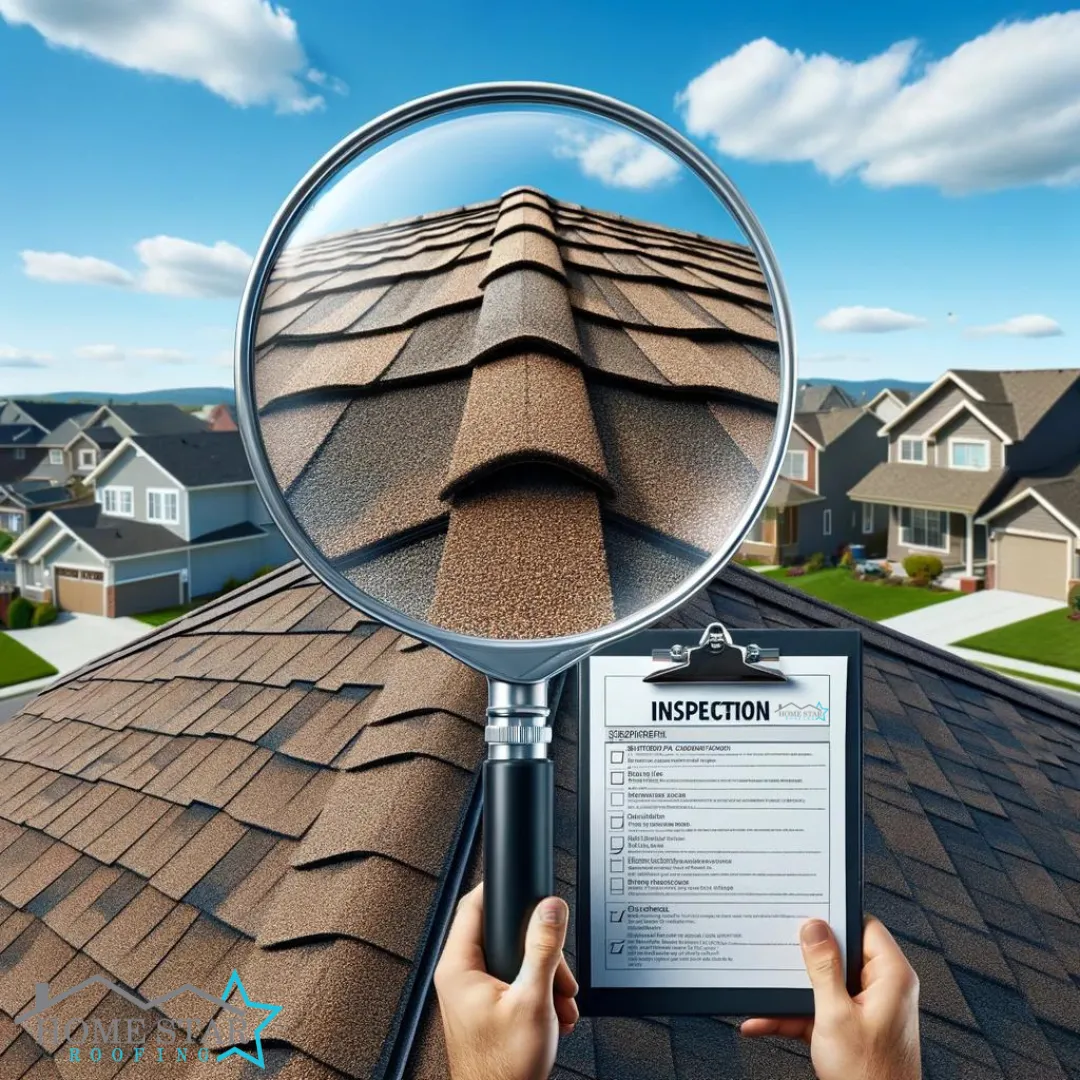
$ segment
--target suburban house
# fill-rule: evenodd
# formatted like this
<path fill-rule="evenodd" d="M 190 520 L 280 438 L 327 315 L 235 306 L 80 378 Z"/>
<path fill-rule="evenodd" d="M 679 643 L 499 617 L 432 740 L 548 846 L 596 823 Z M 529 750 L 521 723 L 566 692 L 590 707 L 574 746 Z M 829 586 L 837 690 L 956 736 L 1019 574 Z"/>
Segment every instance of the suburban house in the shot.
<path fill-rule="evenodd" d="M 70 504 L 79 501 L 69 489 L 41 481 L 22 480 L 0 485 L 0 531 L 17 537 L 50 509 Z"/>
<path fill-rule="evenodd" d="M 851 488 L 850 495 L 856 502 L 888 506 L 888 559 L 900 561 L 913 552 L 938 554 L 947 568 L 957 568 L 973 589 L 975 575 L 984 572 L 988 562 L 987 516 L 1005 500 L 1016 479 L 1048 469 L 1061 458 L 1063 449 L 1077 447 L 1076 419 L 1080 413 L 1080 369 L 1018 371 L 955 370 L 947 372 L 879 430 L 888 447 L 888 457 Z M 998 553 L 996 583 L 1023 581 L 1023 572 L 1003 567 L 1004 562 L 1028 557 L 1029 545 L 1006 543 Z M 1061 593 L 1064 600 L 1064 555 L 1056 561 L 1062 569 Z"/>
<path fill-rule="evenodd" d="M 989 529 L 989 548 L 986 574 L 987 586 L 1059 599 L 1080 582 L 1080 454 L 1079 450 L 1052 467 L 1041 472 L 1016 478 L 1007 494 L 978 521 Z"/>
<path fill-rule="evenodd" d="M 817 412 L 850 408 L 856 404 L 851 395 L 840 386 L 833 384 L 816 384 L 804 383 L 798 387 L 796 398 L 796 412 Z"/>
<path fill-rule="evenodd" d="M 197 1080 L 445 1080 L 450 1075 L 432 975 L 460 897 L 483 877 L 481 818 L 486 688 L 482 677 L 435 648 L 373 622 L 293 564 L 59 679 L 0 727 L 0 973 L 0 1075 L 7 1080 L 90 1078 Z M 864 639 L 861 693 L 866 782 L 858 828 L 864 844 L 864 908 L 886 924 L 920 977 L 922 1075 L 928 1080 L 1068 1080 L 1080 1066 L 1080 716 L 1066 703 L 737 567 L 729 567 L 657 627 L 701 627 L 716 619 L 734 630 L 781 626 L 812 631 L 856 628 Z M 813 1075 L 806 1046 L 796 1040 L 743 1038 L 735 1016 L 590 1016 L 559 1042 L 555 1080 L 806 1080 Z M 579 971 L 573 926 L 586 910 L 578 886 L 578 685 L 573 667 L 551 691 L 556 891 L 571 905 L 566 961 Z M 71 1063 L 79 1022 L 106 1027 L 134 1013 L 117 984 L 174 1022 L 178 1045 L 185 1045 L 184 1018 L 199 1016 L 185 1065 L 136 1061 L 127 1045 L 122 1066 Z M 273 1017 L 257 1005 L 239 1031 L 192 996 L 166 996 L 186 984 L 219 994 L 236 969 L 251 1000 L 281 1007 Z M 195 1060 L 209 1018 L 222 1036 L 251 1056 L 262 1049 L 265 1069 L 233 1057 L 216 1066 Z M 38 983 L 56 995 L 94 977 L 102 978 L 34 1019 Z M 266 1023 L 258 1046 L 251 1027 Z"/>
<path fill-rule="evenodd" d="M 235 410 L 232 406 L 224 403 L 220 403 L 205 407 L 198 410 L 193 414 L 205 424 L 208 430 L 217 431 L 233 431 L 237 430 Z"/>
<path fill-rule="evenodd" d="M 277 565 L 291 554 L 258 495 L 238 433 L 200 433 L 127 436 L 86 477 L 95 488 L 95 503 L 47 511 L 10 546 L 3 557 L 16 563 L 16 586 L 32 600 L 49 600 L 68 610 L 113 616 L 160 609 L 220 590 L 227 580 L 248 578 L 261 567 Z"/>
<path fill-rule="evenodd" d="M 877 545 L 884 549 L 887 516 L 882 508 L 853 502 L 848 493 L 853 483 L 862 476 L 873 463 L 884 460 L 886 448 L 877 436 L 879 423 L 873 415 L 859 406 L 796 414 L 780 474 L 764 509 L 741 546 L 739 554 L 781 565 L 820 552 L 832 557 L 852 542 L 865 544 L 871 554 Z"/>
<path fill-rule="evenodd" d="M 885 387 L 875 397 L 863 406 L 870 412 L 883 424 L 895 419 L 910 404 L 912 397 L 910 392 L 903 389 Z"/>
<path fill-rule="evenodd" d="M 0 401 L 0 484 L 20 481 L 29 476 L 48 454 L 42 444 L 57 427 L 78 416 L 86 417 L 93 407 L 84 403 L 59 403 L 9 399 Z"/>
<path fill-rule="evenodd" d="M 28 475 L 28 479 L 41 479 L 63 485 L 74 478 L 85 481 L 103 459 L 123 438 L 134 435 L 154 435 L 192 433 L 207 430 L 200 420 L 171 404 L 111 404 L 98 407 L 83 407 L 83 413 L 68 418 L 45 436 L 38 445 L 48 453 Z"/>

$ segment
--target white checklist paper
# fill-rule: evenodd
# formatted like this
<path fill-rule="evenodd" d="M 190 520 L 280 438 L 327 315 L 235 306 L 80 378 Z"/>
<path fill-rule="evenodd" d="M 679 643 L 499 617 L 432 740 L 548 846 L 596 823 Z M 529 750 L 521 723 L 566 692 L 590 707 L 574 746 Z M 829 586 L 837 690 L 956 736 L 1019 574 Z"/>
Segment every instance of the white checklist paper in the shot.
<path fill-rule="evenodd" d="M 810 988 L 798 944 L 798 927 L 808 917 L 828 920 L 846 953 L 846 743 L 848 658 L 844 656 L 785 656 L 773 665 L 787 677 L 783 683 L 643 683 L 643 677 L 666 666 L 646 656 L 604 654 L 589 658 L 589 809 L 592 984 L 598 988 Z"/>

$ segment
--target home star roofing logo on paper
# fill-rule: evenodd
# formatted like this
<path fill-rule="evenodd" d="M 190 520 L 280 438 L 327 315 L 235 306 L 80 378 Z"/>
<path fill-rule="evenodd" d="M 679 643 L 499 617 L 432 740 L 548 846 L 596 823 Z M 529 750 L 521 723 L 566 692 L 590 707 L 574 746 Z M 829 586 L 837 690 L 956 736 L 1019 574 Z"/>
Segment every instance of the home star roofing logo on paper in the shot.
<path fill-rule="evenodd" d="M 48 983 L 36 983 L 34 1005 L 15 1018 L 15 1024 L 31 1025 L 39 1045 L 51 1045 L 54 1053 L 66 1043 L 70 1063 L 122 1063 L 171 1064 L 192 1061 L 220 1063 L 234 1054 L 264 1069 L 262 1032 L 281 1011 L 282 1006 L 251 1001 L 237 971 L 233 970 L 220 998 L 188 983 L 147 1001 L 102 975 L 95 975 L 50 997 Z M 112 1018 L 107 1024 L 100 1018 L 60 1014 L 59 1004 L 92 986 L 104 987 L 145 1014 L 158 1010 L 157 1019 L 135 1015 Z M 208 1021 L 196 1016 L 164 1015 L 160 1007 L 188 993 L 219 1010 Z M 261 1010 L 265 1015 L 252 1030 L 248 1009 Z M 229 1002 L 234 990 L 238 993 L 242 1005 Z M 255 1053 L 239 1048 L 254 1040 Z"/>
<path fill-rule="evenodd" d="M 797 720 L 808 719 L 819 721 L 823 723 L 827 722 L 830 709 L 819 702 L 813 705 L 807 704 L 801 705 L 791 702 L 781 705 L 777 711 L 777 717 L 781 720 L 793 721 Z"/>

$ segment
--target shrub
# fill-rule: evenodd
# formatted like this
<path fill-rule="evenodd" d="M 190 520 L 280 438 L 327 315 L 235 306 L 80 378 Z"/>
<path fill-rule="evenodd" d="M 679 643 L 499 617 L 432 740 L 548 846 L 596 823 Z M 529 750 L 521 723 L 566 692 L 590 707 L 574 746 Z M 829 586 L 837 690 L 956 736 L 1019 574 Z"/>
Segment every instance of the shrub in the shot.
<path fill-rule="evenodd" d="M 230 576 L 223 584 L 221 590 L 222 593 L 228 593 L 240 587 L 244 583 L 235 577 Z"/>
<path fill-rule="evenodd" d="M 826 555 L 822 552 L 815 552 L 806 561 L 805 565 L 807 572 L 813 572 L 818 571 L 824 568 L 826 560 Z"/>
<path fill-rule="evenodd" d="M 1080 583 L 1076 583 L 1070 589 L 1068 595 L 1068 605 L 1075 613 L 1080 614 Z"/>
<path fill-rule="evenodd" d="M 52 603 L 43 603 L 36 606 L 31 617 L 31 626 L 35 627 L 44 626 L 52 623 L 56 620 L 58 613 L 57 609 Z"/>
<path fill-rule="evenodd" d="M 34 604 L 26 598 L 20 596 L 12 600 L 7 610 L 7 625 L 9 629 L 16 630 L 29 628 L 34 614 Z"/>
<path fill-rule="evenodd" d="M 10 534 L 1 530 L 0 531 L 0 552 L 4 551 L 13 543 L 15 538 Z"/>
<path fill-rule="evenodd" d="M 806 572 L 806 567 L 801 565 L 795 565 L 797 566 L 792 566 L 787 569 L 785 575 L 787 577 L 798 577 L 805 576 Z"/>
<path fill-rule="evenodd" d="M 850 549 L 851 548 L 845 548 L 840 559 L 840 566 L 846 569 L 852 569 L 855 565 L 855 561 Z"/>
<path fill-rule="evenodd" d="M 274 571 L 276 567 L 272 565 L 264 565 L 256 570 L 252 577 L 252 580 L 262 577 Z"/>
<path fill-rule="evenodd" d="M 919 579 L 922 585 L 929 584 L 930 580 L 938 577 L 943 572 L 943 564 L 941 559 L 933 555 L 917 554 L 907 556 L 903 561 L 904 570 L 912 580 Z"/>
<path fill-rule="evenodd" d="M 888 576 L 883 579 L 881 583 L 886 586 L 894 587 L 903 586 L 903 579 L 896 576 Z"/>

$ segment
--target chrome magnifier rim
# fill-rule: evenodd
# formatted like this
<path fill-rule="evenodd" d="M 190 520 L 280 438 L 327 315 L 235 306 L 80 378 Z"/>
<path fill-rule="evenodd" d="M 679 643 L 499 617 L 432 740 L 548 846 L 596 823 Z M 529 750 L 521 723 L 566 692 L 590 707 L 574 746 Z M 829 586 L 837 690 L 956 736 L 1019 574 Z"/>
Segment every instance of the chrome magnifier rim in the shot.
<path fill-rule="evenodd" d="M 773 250 L 756 216 L 726 174 L 695 145 L 664 122 L 643 111 L 612 98 L 575 87 L 531 81 L 503 81 L 461 86 L 425 96 L 386 112 L 345 137 L 308 172 L 278 210 L 259 247 L 245 287 L 237 322 L 234 360 L 238 424 L 252 473 L 274 523 L 306 566 L 346 603 L 395 629 L 429 643 L 492 678 L 519 683 L 543 681 L 605 645 L 652 624 L 692 596 L 729 561 L 763 507 L 781 468 L 793 416 L 795 397 L 795 338 L 790 306 Z M 380 141 L 441 115 L 484 105 L 520 105 L 578 109 L 616 123 L 660 146 L 688 167 L 718 198 L 741 229 L 759 261 L 768 288 L 776 322 L 780 369 L 780 397 L 772 446 L 753 493 L 724 544 L 673 591 L 628 616 L 576 635 L 536 639 L 497 639 L 467 636 L 409 616 L 357 588 L 317 549 L 296 520 L 270 468 L 260 428 L 254 387 L 255 339 L 261 296 L 277 257 L 306 209 L 336 175 Z"/>

